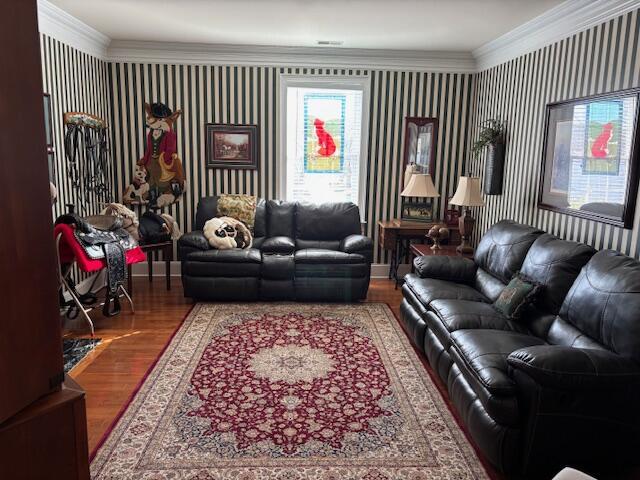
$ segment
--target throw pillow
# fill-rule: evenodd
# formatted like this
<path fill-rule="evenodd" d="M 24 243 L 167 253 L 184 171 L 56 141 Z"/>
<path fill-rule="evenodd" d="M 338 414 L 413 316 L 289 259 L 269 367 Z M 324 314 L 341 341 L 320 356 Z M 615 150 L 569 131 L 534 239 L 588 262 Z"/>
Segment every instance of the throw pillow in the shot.
<path fill-rule="evenodd" d="M 252 195 L 230 194 L 223 194 L 218 197 L 217 205 L 218 211 L 218 216 L 225 216 L 234 218 L 242 222 L 253 232 L 255 220 L 257 201 L 257 197 Z"/>
<path fill-rule="evenodd" d="M 203 229 L 204 236 L 212 247 L 220 250 L 238 248 L 244 249 L 252 247 L 252 235 L 246 226 L 241 222 L 236 219 L 229 217 L 216 217 L 206 222 Z"/>
<path fill-rule="evenodd" d="M 541 285 L 528 279 L 519 273 L 516 273 L 509 283 L 504 289 L 500 295 L 493 304 L 495 308 L 508 318 L 513 319 L 519 318 L 525 307 L 533 302 L 541 287 Z"/>

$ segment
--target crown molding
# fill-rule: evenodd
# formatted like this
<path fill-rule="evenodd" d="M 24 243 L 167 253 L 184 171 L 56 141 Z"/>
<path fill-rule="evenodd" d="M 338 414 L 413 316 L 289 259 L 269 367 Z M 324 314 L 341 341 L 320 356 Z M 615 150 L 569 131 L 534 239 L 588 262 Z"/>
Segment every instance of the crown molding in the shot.
<path fill-rule="evenodd" d="M 470 52 L 437 52 L 402 50 L 356 49 L 328 47 L 286 47 L 251 45 L 207 44 L 167 42 L 128 41 L 114 40 L 109 46 L 107 53 L 109 60 L 116 62 L 223 65 L 271 66 L 321 68 L 380 69 L 464 73 L 471 73 L 476 71 L 475 61 Z"/>
<path fill-rule="evenodd" d="M 638 0 L 566 0 L 566 1 L 496 39 L 489 42 L 476 49 L 472 52 L 477 64 L 477 71 L 482 71 L 565 38 L 638 8 Z"/>
<path fill-rule="evenodd" d="M 106 59 L 107 55 L 107 48 L 111 41 L 109 37 L 96 30 L 58 7 L 45 0 L 37 0 L 38 12 L 38 19 L 39 31 L 60 41 L 72 47 L 102 59 Z"/>

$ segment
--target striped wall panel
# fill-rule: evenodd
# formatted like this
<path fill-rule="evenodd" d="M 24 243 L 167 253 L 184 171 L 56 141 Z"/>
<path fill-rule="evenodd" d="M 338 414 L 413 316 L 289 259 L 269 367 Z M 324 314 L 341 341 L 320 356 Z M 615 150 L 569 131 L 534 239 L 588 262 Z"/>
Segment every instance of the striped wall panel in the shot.
<path fill-rule="evenodd" d="M 502 196 L 487 196 L 485 207 L 478 209 L 475 215 L 478 220 L 476 235 L 480 235 L 499 219 L 509 218 L 536 226 L 564 238 L 587 243 L 599 249 L 612 248 L 640 258 L 639 218 L 640 204 L 636 210 L 633 230 L 624 229 L 537 208 L 537 200 L 542 151 L 545 107 L 547 103 L 611 91 L 640 86 L 640 9 L 629 13 L 550 45 L 477 74 L 474 104 L 475 117 L 470 141 L 478 137 L 478 123 L 488 118 L 500 118 L 506 121 L 508 130 L 504 191 Z M 482 176 L 485 158 L 469 161 L 471 173 Z"/>
<path fill-rule="evenodd" d="M 93 114 L 105 119 L 110 125 L 108 70 L 108 63 L 71 47 L 49 36 L 41 34 L 41 55 L 43 91 L 51 95 L 51 116 L 56 165 L 56 177 L 55 181 L 58 191 L 58 199 L 53 209 L 54 218 L 66 211 L 66 204 L 72 203 L 77 207 L 82 205 L 83 209 L 77 210 L 83 214 L 93 214 L 99 212 L 100 206 L 95 196 L 89 195 L 89 202 L 84 201 L 84 192 L 74 188 L 68 174 L 67 163 L 65 159 L 63 113 L 71 111 L 82 111 Z"/>
<path fill-rule="evenodd" d="M 51 102 L 51 119 L 55 157 L 55 177 L 54 182 L 57 188 L 57 200 L 52 209 L 52 219 L 67 211 L 66 204 L 74 204 L 77 212 L 86 215 L 98 213 L 101 208 L 95 195 L 88 194 L 88 201 L 85 200 L 84 192 L 75 188 L 71 182 L 64 151 L 64 136 L 63 113 L 71 111 L 82 111 L 96 115 L 110 122 L 109 101 L 108 64 L 102 60 L 73 48 L 49 36 L 41 34 L 40 37 L 43 92 L 49 93 Z M 76 268 L 74 277 L 76 281 L 84 280 L 90 276 L 80 273 Z M 113 185 L 113 174 L 109 184 Z"/>
<path fill-rule="evenodd" d="M 257 195 L 268 199 L 277 197 L 276 186 L 279 164 L 279 78 L 282 73 L 304 75 L 367 75 L 370 81 L 370 104 L 369 153 L 365 205 L 361 205 L 367 224 L 368 233 L 376 242 L 375 262 L 387 262 L 386 254 L 378 246 L 377 220 L 400 216 L 400 188 L 404 139 L 404 116 L 433 116 L 439 118 L 435 183 L 442 195 L 452 195 L 457 177 L 463 170 L 467 149 L 470 110 L 473 91 L 473 76 L 469 74 L 430 73 L 366 70 L 189 65 L 169 65 L 126 63 L 112 63 L 109 70 L 113 119 L 113 152 L 118 199 L 129 183 L 134 163 L 142 156 L 145 143 L 144 102 L 162 101 L 173 109 L 181 109 L 183 114 L 176 124 L 179 154 L 183 160 L 187 182 L 186 193 L 179 203 L 166 208 L 167 212 L 175 216 L 185 232 L 190 230 L 198 200 L 202 196 L 224 193 L 244 193 Z M 222 123 L 256 123 L 260 129 L 260 169 L 256 171 L 207 169 L 205 163 L 204 124 L 209 122 Z M 443 202 L 437 202 L 436 208 L 443 209 Z"/>

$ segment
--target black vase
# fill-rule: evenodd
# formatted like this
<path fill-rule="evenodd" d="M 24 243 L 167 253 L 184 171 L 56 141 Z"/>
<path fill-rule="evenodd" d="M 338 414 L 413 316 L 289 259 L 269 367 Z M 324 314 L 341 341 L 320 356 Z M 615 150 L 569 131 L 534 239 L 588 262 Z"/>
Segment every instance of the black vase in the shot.
<path fill-rule="evenodd" d="M 485 164 L 484 185 L 484 193 L 488 195 L 501 195 L 503 187 L 503 177 L 505 157 L 505 143 L 488 144 L 488 153 Z"/>

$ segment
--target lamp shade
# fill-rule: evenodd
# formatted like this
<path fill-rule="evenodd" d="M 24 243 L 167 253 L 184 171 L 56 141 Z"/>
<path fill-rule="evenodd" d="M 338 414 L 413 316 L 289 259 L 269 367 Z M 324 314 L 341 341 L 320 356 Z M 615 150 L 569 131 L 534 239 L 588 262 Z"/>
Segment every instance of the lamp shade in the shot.
<path fill-rule="evenodd" d="M 426 197 L 430 198 L 439 197 L 439 193 L 437 191 L 429 174 L 413 174 L 407 185 L 401 193 L 401 196 L 406 197 Z"/>
<path fill-rule="evenodd" d="M 480 178 L 474 177 L 460 176 L 458 186 L 456 192 L 450 200 L 449 203 L 453 205 L 464 206 L 483 206 L 484 202 L 481 193 L 480 182 Z"/>

